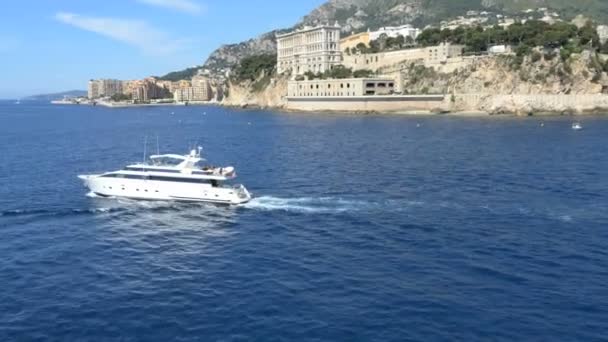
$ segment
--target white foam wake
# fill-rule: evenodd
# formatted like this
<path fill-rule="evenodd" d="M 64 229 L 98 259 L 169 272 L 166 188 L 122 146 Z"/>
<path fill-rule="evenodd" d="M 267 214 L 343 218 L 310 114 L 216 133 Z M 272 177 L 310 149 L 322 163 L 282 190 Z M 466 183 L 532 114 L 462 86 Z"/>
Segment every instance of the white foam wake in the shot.
<path fill-rule="evenodd" d="M 327 197 L 315 198 L 311 197 L 293 198 L 284 198 L 269 196 L 256 197 L 248 203 L 244 205 L 244 208 L 268 211 L 286 211 L 306 213 L 335 213 L 353 211 L 359 210 L 370 205 L 365 202 L 353 200 L 347 200 L 339 198 Z"/>

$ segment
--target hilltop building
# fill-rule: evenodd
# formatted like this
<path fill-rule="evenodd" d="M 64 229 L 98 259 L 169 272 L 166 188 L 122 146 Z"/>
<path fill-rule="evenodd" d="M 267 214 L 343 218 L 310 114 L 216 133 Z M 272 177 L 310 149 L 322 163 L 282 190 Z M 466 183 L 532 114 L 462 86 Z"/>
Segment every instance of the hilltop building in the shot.
<path fill-rule="evenodd" d="M 370 38 L 370 32 L 368 31 L 349 36 L 344 38 L 340 40 L 340 47 L 342 51 L 351 50 L 349 49 L 356 48 L 359 44 L 363 44 L 368 47 L 369 47 L 371 39 Z"/>
<path fill-rule="evenodd" d="M 337 23 L 333 26 L 325 25 L 314 27 L 308 27 L 285 34 L 280 34 L 276 35 L 278 54 L 277 69 L 279 73 L 290 72 L 295 75 L 302 75 L 307 72 L 324 72 L 341 63 L 340 36 L 340 27 Z"/>
<path fill-rule="evenodd" d="M 387 37 L 391 37 L 395 38 L 400 35 L 404 37 L 411 37 L 414 41 L 422 31 L 417 28 L 415 28 L 411 25 L 403 25 L 396 27 L 383 27 L 378 30 L 369 33 L 370 40 L 375 40 L 379 39 L 382 35 L 386 35 Z"/>
<path fill-rule="evenodd" d="M 343 62 L 344 66 L 357 70 L 367 69 L 374 70 L 409 61 L 420 61 L 429 66 L 433 66 L 442 63 L 447 63 L 451 58 L 462 57 L 464 46 L 447 43 L 443 43 L 439 45 L 421 48 L 406 49 L 402 50 L 376 53 L 351 55 L 346 55 Z"/>

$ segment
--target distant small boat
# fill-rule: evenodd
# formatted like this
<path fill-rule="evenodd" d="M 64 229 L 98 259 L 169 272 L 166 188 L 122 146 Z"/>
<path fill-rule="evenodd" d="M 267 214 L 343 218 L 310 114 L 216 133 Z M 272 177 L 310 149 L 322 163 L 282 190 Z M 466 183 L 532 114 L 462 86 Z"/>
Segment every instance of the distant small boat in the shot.
<path fill-rule="evenodd" d="M 575 130 L 582 130 L 583 128 L 583 127 L 580 123 L 576 122 L 572 124 L 572 129 Z"/>
<path fill-rule="evenodd" d="M 14 103 L 17 105 L 19 105 L 21 103 L 20 100 L 18 100 Z"/>

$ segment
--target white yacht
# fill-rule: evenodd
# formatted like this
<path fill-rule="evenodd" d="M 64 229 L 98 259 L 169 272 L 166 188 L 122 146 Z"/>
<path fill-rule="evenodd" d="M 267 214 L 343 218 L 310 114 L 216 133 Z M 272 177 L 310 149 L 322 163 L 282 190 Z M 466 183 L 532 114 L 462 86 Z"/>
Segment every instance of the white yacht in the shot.
<path fill-rule="evenodd" d="M 122 170 L 95 175 L 82 175 L 78 176 L 94 194 L 104 197 L 121 197 L 142 200 L 161 200 L 195 202 L 207 202 L 232 205 L 243 204 L 251 200 L 251 195 L 243 185 L 228 186 L 223 184 L 237 177 L 234 167 L 198 167 L 198 163 L 205 160 L 201 157 L 202 147 L 197 150 L 193 150 L 186 156 L 171 154 L 150 156 L 151 162 L 129 165 Z"/>
<path fill-rule="evenodd" d="M 572 124 L 572 129 L 575 130 L 582 130 L 583 128 L 583 126 L 578 122 L 576 122 Z"/>

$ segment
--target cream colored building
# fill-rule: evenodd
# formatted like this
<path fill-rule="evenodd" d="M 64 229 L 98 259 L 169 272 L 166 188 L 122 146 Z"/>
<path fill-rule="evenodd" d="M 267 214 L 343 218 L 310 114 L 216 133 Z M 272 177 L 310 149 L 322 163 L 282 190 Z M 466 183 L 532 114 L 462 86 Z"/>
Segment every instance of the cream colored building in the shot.
<path fill-rule="evenodd" d="M 88 97 L 91 99 L 103 97 L 110 97 L 114 95 L 122 93 L 122 82 L 118 80 L 112 79 L 100 79 L 96 80 L 90 80 L 88 86 Z"/>
<path fill-rule="evenodd" d="M 88 98 L 91 99 L 99 98 L 99 83 L 95 80 L 90 80 L 88 83 Z"/>
<path fill-rule="evenodd" d="M 290 81 L 288 84 L 288 98 L 307 97 L 351 97 L 362 96 L 385 95 L 390 95 L 394 93 L 395 85 L 395 80 L 388 78 L 353 78 L 349 79 L 337 79 L 319 80 L 297 81 Z"/>
<path fill-rule="evenodd" d="M 356 48 L 359 44 L 363 44 L 369 48 L 370 42 L 370 32 L 363 32 L 361 33 L 355 34 L 344 38 L 340 40 L 340 47 L 342 51 L 351 50 L 349 49 Z"/>
<path fill-rule="evenodd" d="M 435 64 L 446 63 L 449 59 L 462 56 L 464 46 L 449 44 L 440 44 L 442 45 L 422 48 L 407 49 L 396 51 L 385 52 L 370 54 L 361 54 L 348 56 L 344 56 L 343 65 L 354 70 L 368 69 L 374 71 L 382 68 L 409 61 L 421 61 L 428 66 L 432 66 Z"/>
<path fill-rule="evenodd" d="M 194 97 L 194 89 L 191 87 L 185 87 L 187 88 L 183 88 L 175 89 L 175 90 L 173 94 L 175 103 L 176 102 L 187 102 L 191 101 Z"/>
<path fill-rule="evenodd" d="M 277 66 L 278 73 L 283 73 L 290 72 L 295 75 L 301 75 L 309 71 L 316 73 L 319 72 L 324 72 L 341 63 L 340 34 L 340 27 L 337 23 L 334 26 L 326 25 L 314 27 L 304 27 L 303 29 L 284 34 L 276 35 L 278 55 Z"/>
<path fill-rule="evenodd" d="M 213 95 L 209 80 L 208 78 L 203 76 L 199 74 L 193 77 L 191 82 L 180 82 L 180 88 L 174 89 L 173 96 L 175 102 L 201 102 L 210 101 Z M 181 87 L 182 84 L 185 87 Z"/>

